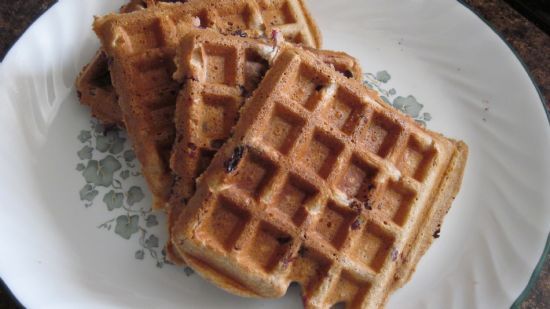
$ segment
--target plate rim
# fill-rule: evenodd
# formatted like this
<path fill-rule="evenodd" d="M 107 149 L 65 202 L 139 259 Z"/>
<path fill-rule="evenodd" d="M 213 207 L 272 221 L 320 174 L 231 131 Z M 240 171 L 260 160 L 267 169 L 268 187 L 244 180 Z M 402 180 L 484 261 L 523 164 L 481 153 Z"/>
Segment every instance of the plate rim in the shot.
<path fill-rule="evenodd" d="M 523 69 L 527 74 L 531 83 L 534 87 L 539 97 L 540 102 L 546 115 L 548 125 L 550 126 L 550 107 L 546 105 L 546 99 L 542 92 L 541 88 L 524 60 L 516 50 L 498 30 L 478 11 L 464 0 L 457 0 L 457 2 L 480 19 L 505 45 L 519 62 Z M 512 304 L 510 308 L 520 308 L 520 305 L 525 301 L 532 291 L 540 277 L 543 268 L 546 262 L 550 261 L 548 257 L 550 254 L 550 232 L 549 232 L 541 255 L 533 270 L 525 287 Z M 43 17 L 42 16 L 61 2 L 56 2 L 38 16 L 29 24 L 25 30 L 11 45 L 0 62 L 0 66 L 8 56 L 15 45 L 19 43 L 25 34 L 33 24 Z M 0 287 L 4 287 L 7 295 L 15 301 L 16 305 L 23 306 L 18 297 L 12 292 L 8 284 L 0 277 Z"/>
<path fill-rule="evenodd" d="M 504 42 L 507 47 L 518 61 L 526 72 L 539 97 L 539 99 L 547 118 L 548 124 L 550 127 L 550 107 L 547 106 L 545 102 L 546 100 L 539 86 L 526 63 L 515 49 L 499 31 L 479 12 L 472 7 L 464 0 L 457 0 L 461 5 L 476 16 L 497 35 L 500 40 Z M 527 298 L 539 279 L 544 265 L 548 260 L 548 256 L 550 253 L 550 233 L 549 231 L 543 251 L 524 289 L 512 304 L 510 308 L 521 308 L 519 307 Z"/>

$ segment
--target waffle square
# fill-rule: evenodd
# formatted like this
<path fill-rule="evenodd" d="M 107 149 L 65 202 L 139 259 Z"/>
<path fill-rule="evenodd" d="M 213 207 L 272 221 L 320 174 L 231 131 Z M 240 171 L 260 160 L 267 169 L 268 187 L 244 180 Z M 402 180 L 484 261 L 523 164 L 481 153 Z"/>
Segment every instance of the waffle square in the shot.
<path fill-rule="evenodd" d="M 119 99 L 125 124 L 130 137 L 133 141 L 136 154 L 142 165 L 143 173 L 153 194 L 153 204 L 155 209 L 163 209 L 168 201 L 173 181 L 169 166 L 170 150 L 175 137 L 173 119 L 176 96 L 181 84 L 171 78 L 175 68 L 173 61 L 177 44 L 186 33 L 198 27 L 208 27 L 223 33 L 229 33 L 252 37 L 265 36 L 265 31 L 274 27 L 266 25 L 263 16 L 266 12 L 285 8 L 293 17 L 291 21 L 292 27 L 283 27 L 282 34 L 295 33 L 295 25 L 302 25 L 301 35 L 290 35 L 295 41 L 315 46 L 320 43 L 318 32 L 307 20 L 309 15 L 300 0 L 274 1 L 262 2 L 262 8 L 253 0 L 229 1 L 204 0 L 187 2 L 183 4 L 158 3 L 155 7 L 127 14 L 112 14 L 96 19 L 94 28 L 110 61 L 111 79 Z M 276 23 L 279 28 L 286 24 Z"/>
<path fill-rule="evenodd" d="M 185 262 L 213 283 L 237 295 L 253 297 L 282 297 L 292 281 L 300 283 L 305 308 L 328 308 L 337 303 L 344 303 L 349 307 L 376 308 L 382 306 L 391 292 L 408 280 L 420 258 L 428 247 L 459 189 L 467 156 L 467 146 L 421 127 L 410 118 L 384 103 L 374 91 L 337 73 L 305 50 L 286 46 L 280 53 L 258 88 L 244 106 L 232 137 L 222 146 L 205 172 L 198 181 L 196 193 L 182 210 L 172 232 L 173 245 Z"/>

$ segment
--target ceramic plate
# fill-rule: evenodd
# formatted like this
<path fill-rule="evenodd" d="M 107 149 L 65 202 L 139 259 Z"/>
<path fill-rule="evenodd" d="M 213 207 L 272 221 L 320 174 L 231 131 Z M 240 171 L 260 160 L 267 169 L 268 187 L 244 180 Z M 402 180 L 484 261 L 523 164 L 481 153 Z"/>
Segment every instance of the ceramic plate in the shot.
<path fill-rule="evenodd" d="M 301 306 L 297 287 L 293 286 L 283 299 L 262 301 L 238 298 L 213 287 L 189 269 L 175 267 L 166 263 L 162 248 L 166 238 L 164 216 L 150 211 L 150 196 L 126 135 L 118 130 L 102 134 L 103 128 L 90 118 L 88 109 L 78 104 L 73 83 L 81 67 L 90 60 L 99 44 L 90 27 L 94 16 L 119 8 L 121 1 L 77 1 L 61 0 L 38 19 L 12 48 L 0 66 L 0 244 L 0 275 L 21 302 L 28 307 L 167 307 L 284 308 Z M 440 237 L 421 261 L 411 281 L 391 298 L 388 308 L 501 308 L 510 306 L 524 290 L 545 246 L 550 222 L 550 129 L 539 94 L 519 60 L 505 44 L 483 21 L 457 1 L 310 0 L 310 7 L 322 30 L 326 48 L 346 51 L 360 59 L 365 72 L 365 81 L 380 92 L 387 102 L 435 130 L 466 141 L 470 147 L 470 156 L 462 189 L 447 217 Z"/>

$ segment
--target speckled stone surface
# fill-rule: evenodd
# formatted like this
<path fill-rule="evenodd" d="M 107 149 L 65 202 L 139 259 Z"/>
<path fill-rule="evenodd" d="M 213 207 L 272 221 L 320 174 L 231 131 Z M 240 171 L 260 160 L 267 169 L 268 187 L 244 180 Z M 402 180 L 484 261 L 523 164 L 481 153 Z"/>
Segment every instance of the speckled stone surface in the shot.
<path fill-rule="evenodd" d="M 486 20 L 495 30 L 500 33 L 515 50 L 527 67 L 545 98 L 546 105 L 550 110 L 550 37 L 543 32 L 501 0 L 464 0 L 462 1 Z M 31 23 L 47 9 L 54 4 L 56 0 L 14 0 L 12 1 L 0 1 L 0 59 L 3 59 L 8 50 Z M 550 308 L 550 258 L 546 257 L 540 276 L 526 299 L 520 304 L 520 308 Z M 18 303 L 13 298 L 7 288 L 0 281 L 0 308 L 19 308 Z"/>

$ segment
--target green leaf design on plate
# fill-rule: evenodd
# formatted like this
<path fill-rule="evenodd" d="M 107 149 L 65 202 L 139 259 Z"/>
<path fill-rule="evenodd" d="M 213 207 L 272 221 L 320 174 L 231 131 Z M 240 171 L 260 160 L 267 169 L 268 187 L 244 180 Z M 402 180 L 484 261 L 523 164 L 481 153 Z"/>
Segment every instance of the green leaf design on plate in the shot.
<path fill-rule="evenodd" d="M 82 174 L 85 179 L 87 183 L 92 183 L 97 186 L 101 186 L 108 187 L 112 185 L 113 181 L 113 173 L 121 169 L 121 165 L 115 157 L 109 155 L 103 159 L 99 161 L 95 160 L 90 160 L 87 165 Z"/>
<path fill-rule="evenodd" d="M 422 120 L 416 119 L 414 120 L 419 124 L 424 127 L 426 127 L 426 122 Z"/>
<path fill-rule="evenodd" d="M 95 133 L 102 134 L 105 132 L 105 128 L 101 123 L 97 122 L 96 122 L 91 126 L 93 126 L 93 130 Z"/>
<path fill-rule="evenodd" d="M 83 201 L 93 201 L 94 198 L 98 195 L 98 191 L 94 189 L 93 185 L 87 184 L 79 191 L 80 199 Z"/>
<path fill-rule="evenodd" d="M 189 267 L 186 266 L 184 269 L 184 274 L 185 272 L 186 276 L 192 276 L 190 275 L 194 274 L 194 270 Z"/>
<path fill-rule="evenodd" d="M 111 190 L 106 194 L 105 194 L 103 198 L 103 202 L 107 205 L 108 210 L 111 211 L 116 208 L 121 208 L 123 204 L 124 197 L 123 193 L 118 193 L 113 190 Z"/>
<path fill-rule="evenodd" d="M 424 121 L 425 120 L 426 121 L 430 121 L 432 118 L 431 114 L 429 113 L 423 113 L 422 117 Z"/>
<path fill-rule="evenodd" d="M 132 162 L 136 157 L 135 152 L 132 150 L 126 150 L 125 152 L 124 150 L 123 156 L 126 162 Z"/>
<path fill-rule="evenodd" d="M 387 83 L 391 78 L 391 76 L 388 72 L 384 70 L 385 71 L 380 71 L 376 73 L 376 80 L 377 80 L 383 83 Z"/>
<path fill-rule="evenodd" d="M 88 160 L 92 158 L 92 154 L 93 148 L 87 145 L 85 145 L 82 149 L 77 152 L 78 157 L 82 160 Z"/>
<path fill-rule="evenodd" d="M 133 206 L 134 204 L 139 202 L 144 198 L 144 194 L 141 188 L 136 186 L 133 186 L 128 190 L 127 195 L 127 201 L 128 205 Z"/>
<path fill-rule="evenodd" d="M 145 254 L 143 250 L 139 250 L 135 252 L 135 258 L 139 260 L 143 260 L 144 258 L 144 254 Z"/>
<path fill-rule="evenodd" d="M 76 170 L 79 171 L 83 171 L 85 169 L 85 165 L 82 163 L 78 163 L 76 167 Z"/>
<path fill-rule="evenodd" d="M 98 135 L 96 139 L 96 149 L 102 153 L 109 152 L 113 154 L 118 154 L 123 150 L 126 139 L 121 137 L 118 130 L 112 130 L 107 132 L 103 135 Z"/>
<path fill-rule="evenodd" d="M 393 100 L 393 106 L 398 109 L 410 116 L 417 119 L 423 107 L 423 105 L 418 102 L 414 96 L 410 95 L 406 97 L 399 96 Z"/>
<path fill-rule="evenodd" d="M 120 173 L 120 177 L 124 180 L 127 180 L 125 179 L 129 178 L 130 174 L 130 171 L 128 170 L 124 170 Z"/>
<path fill-rule="evenodd" d="M 115 233 L 125 239 L 130 239 L 131 235 L 138 232 L 139 228 L 139 215 L 133 215 L 132 216 L 126 215 L 121 215 L 116 218 Z"/>
<path fill-rule="evenodd" d="M 85 130 L 81 130 L 78 136 L 78 140 L 82 143 L 85 143 L 90 140 L 92 136 L 90 131 Z"/>
<path fill-rule="evenodd" d="M 154 215 L 148 215 L 145 220 L 146 224 L 146 227 L 152 227 L 158 225 L 157 217 Z"/>
<path fill-rule="evenodd" d="M 159 244 L 159 240 L 155 235 L 151 234 L 145 241 L 144 246 L 145 244 L 145 248 L 151 249 L 154 248 L 158 248 Z"/>

